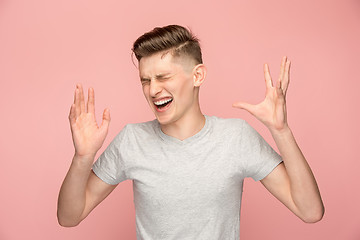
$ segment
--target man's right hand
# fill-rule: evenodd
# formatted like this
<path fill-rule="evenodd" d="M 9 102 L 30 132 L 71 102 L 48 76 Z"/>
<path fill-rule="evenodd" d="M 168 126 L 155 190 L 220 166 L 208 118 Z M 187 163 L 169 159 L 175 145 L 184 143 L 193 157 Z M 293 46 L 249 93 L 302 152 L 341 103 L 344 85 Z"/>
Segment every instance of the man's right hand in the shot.
<path fill-rule="evenodd" d="M 88 100 L 86 108 L 85 103 L 83 89 L 81 84 L 77 84 L 75 92 L 74 101 L 71 107 L 69 117 L 73 141 L 75 149 L 75 155 L 81 157 L 85 157 L 90 156 L 94 158 L 97 152 L 101 147 L 105 139 L 108 132 L 110 120 L 110 109 L 104 109 L 103 116 L 101 126 L 99 127 L 96 121 L 95 114 L 95 104 L 94 89 L 89 87 L 88 94 Z"/>
<path fill-rule="evenodd" d="M 88 101 L 86 109 L 85 104 L 83 90 L 81 84 L 77 84 L 75 92 L 74 103 L 71 107 L 69 117 L 73 141 L 75 149 L 75 154 L 71 164 L 60 189 L 58 200 L 58 207 L 57 214 L 59 225 L 66 227 L 72 227 L 76 226 L 102 201 L 114 190 L 117 185 L 111 185 L 104 182 L 98 177 L 95 174 L 91 169 L 96 153 L 102 146 L 108 132 L 110 120 L 110 113 L 108 108 L 104 110 L 102 122 L 100 128 L 96 122 L 94 104 L 94 90 L 89 87 L 88 94 Z"/>

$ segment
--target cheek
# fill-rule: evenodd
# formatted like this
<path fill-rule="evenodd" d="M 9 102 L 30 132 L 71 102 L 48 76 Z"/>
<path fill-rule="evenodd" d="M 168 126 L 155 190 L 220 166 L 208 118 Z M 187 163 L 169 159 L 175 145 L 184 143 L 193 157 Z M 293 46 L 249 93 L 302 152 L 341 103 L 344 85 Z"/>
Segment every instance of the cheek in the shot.
<path fill-rule="evenodd" d="M 183 98 L 180 100 L 184 101 L 187 101 L 192 100 L 193 90 L 194 88 L 193 83 L 192 81 L 188 79 L 184 79 L 179 85 L 177 89 L 178 89 L 178 94 Z"/>
<path fill-rule="evenodd" d="M 142 90 L 145 97 L 146 98 L 148 98 L 149 94 L 149 86 L 148 85 L 144 85 L 143 87 L 142 85 Z"/>

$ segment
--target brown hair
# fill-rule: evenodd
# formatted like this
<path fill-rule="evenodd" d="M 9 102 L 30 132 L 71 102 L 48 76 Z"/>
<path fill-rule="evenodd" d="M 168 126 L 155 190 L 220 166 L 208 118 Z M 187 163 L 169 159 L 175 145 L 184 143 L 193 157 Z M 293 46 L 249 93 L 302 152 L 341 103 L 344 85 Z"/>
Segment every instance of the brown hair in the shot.
<path fill-rule="evenodd" d="M 142 57 L 150 56 L 155 53 L 163 51 L 170 50 L 173 56 L 179 57 L 180 56 L 188 56 L 194 59 L 197 64 L 203 63 L 202 60 L 201 47 L 200 49 L 199 39 L 194 36 L 189 30 L 181 26 L 177 25 L 169 25 L 162 27 L 157 27 L 141 36 L 134 42 L 132 50 L 136 57 L 139 62 Z"/>

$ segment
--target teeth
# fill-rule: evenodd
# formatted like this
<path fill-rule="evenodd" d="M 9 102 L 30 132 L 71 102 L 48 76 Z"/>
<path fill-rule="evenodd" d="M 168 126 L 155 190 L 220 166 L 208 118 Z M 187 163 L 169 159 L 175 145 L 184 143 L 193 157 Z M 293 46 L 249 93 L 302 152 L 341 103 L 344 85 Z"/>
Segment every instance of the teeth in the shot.
<path fill-rule="evenodd" d="M 158 102 L 154 102 L 154 104 L 158 106 L 161 105 L 162 105 L 171 101 L 172 99 L 171 97 L 170 99 L 157 101 Z"/>

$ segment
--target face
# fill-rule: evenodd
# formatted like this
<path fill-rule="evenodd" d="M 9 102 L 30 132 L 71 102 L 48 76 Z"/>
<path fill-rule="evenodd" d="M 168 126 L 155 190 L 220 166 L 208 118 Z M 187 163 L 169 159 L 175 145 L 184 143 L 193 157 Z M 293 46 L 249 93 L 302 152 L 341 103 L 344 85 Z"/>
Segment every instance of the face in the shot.
<path fill-rule="evenodd" d="M 173 123 L 183 118 L 192 114 L 198 105 L 197 94 L 196 95 L 197 88 L 194 83 L 194 77 L 193 68 L 196 64 L 186 63 L 190 61 L 182 61 L 177 58 L 175 58 L 169 53 L 160 52 L 147 57 L 141 58 L 139 64 L 139 72 L 144 95 L 151 109 L 154 113 L 160 124 L 165 125 Z"/>

